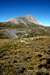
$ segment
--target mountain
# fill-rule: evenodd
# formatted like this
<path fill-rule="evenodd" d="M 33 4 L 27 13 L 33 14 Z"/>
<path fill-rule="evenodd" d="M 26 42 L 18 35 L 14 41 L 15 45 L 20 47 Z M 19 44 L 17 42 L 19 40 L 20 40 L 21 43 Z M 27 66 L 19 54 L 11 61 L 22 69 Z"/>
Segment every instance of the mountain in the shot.
<path fill-rule="evenodd" d="M 38 20 L 32 20 L 32 17 L 28 18 L 30 17 L 25 17 L 21 18 L 19 17 L 18 19 L 16 18 L 7 22 L 4 22 L 0 23 L 0 75 L 50 75 L 50 27 L 46 27 L 42 25 L 41 25 L 36 21 Z M 17 38 L 19 39 L 16 39 Z"/>
<path fill-rule="evenodd" d="M 28 24 L 32 23 L 39 24 L 39 23 L 34 17 L 30 16 L 22 16 L 24 17 L 19 17 L 12 19 L 9 20 L 9 22 L 17 24 L 21 23 Z"/>
<path fill-rule="evenodd" d="M 27 37 L 38 36 L 42 35 L 40 36 L 46 35 L 50 35 L 50 28 L 49 27 L 45 27 L 42 25 L 40 25 L 40 24 L 34 17 L 30 16 L 26 16 L 22 17 L 18 17 L 13 19 L 11 19 L 6 22 L 0 23 L 0 37 L 6 38 L 4 37 L 11 38 L 16 38 Z"/>

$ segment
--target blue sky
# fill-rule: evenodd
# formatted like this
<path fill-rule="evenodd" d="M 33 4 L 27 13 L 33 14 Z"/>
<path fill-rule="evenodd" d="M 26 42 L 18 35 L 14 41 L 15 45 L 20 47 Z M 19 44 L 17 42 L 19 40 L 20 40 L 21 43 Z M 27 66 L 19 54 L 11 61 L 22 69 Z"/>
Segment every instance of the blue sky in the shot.
<path fill-rule="evenodd" d="M 50 0 L 0 0 L 0 22 L 6 21 L 7 20 L 11 18 L 13 18 L 19 16 L 31 15 L 35 17 L 43 24 L 47 26 L 48 25 L 49 27 L 50 23 Z"/>

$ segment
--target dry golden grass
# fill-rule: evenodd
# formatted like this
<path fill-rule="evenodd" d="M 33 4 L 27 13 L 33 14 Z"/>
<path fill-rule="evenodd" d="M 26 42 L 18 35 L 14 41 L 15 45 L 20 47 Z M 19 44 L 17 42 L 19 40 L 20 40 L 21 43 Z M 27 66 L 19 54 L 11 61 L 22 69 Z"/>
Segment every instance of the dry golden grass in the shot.
<path fill-rule="evenodd" d="M 13 39 L 15 40 L 7 39 L 0 39 L 0 75 L 50 75 L 50 57 L 49 59 L 50 55 L 50 37 L 46 36 L 40 37 L 42 36 L 38 37 L 27 38 L 17 39 Z"/>

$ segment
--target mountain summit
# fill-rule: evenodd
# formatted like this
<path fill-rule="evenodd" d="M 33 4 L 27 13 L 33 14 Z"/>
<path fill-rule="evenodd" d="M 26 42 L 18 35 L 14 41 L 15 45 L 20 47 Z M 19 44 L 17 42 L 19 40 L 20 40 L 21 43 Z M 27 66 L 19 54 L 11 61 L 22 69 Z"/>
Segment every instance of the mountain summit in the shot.
<path fill-rule="evenodd" d="M 11 18 L 8 22 L 14 23 L 17 24 L 21 23 L 25 24 L 36 23 L 34 24 L 39 24 L 39 23 L 35 17 L 29 16 L 21 16 L 23 17 L 19 17 L 12 19 Z"/>
<path fill-rule="evenodd" d="M 4 23 L 0 23 L 0 37 L 6 37 L 11 38 L 15 38 L 19 37 L 17 38 L 24 37 L 31 37 L 39 35 L 39 36 L 42 35 L 40 36 L 45 35 L 50 35 L 50 28 L 45 27 L 40 24 L 36 19 L 37 18 L 35 18 L 31 16 L 23 16 L 21 17 L 17 17 L 13 19 L 11 19 Z"/>

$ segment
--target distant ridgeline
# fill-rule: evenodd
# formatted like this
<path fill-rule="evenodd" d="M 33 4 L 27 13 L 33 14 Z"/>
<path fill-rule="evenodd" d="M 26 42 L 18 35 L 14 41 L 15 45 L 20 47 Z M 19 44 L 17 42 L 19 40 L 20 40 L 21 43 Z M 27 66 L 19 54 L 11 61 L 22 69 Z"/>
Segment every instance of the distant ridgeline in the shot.
<path fill-rule="evenodd" d="M 5 27 L 6 25 L 6 23 L 0 23 L 0 27 Z"/>
<path fill-rule="evenodd" d="M 6 24 L 4 23 L 0 23 L 0 37 L 1 39 L 4 35 L 5 38 L 4 33 L 6 28 Z"/>

